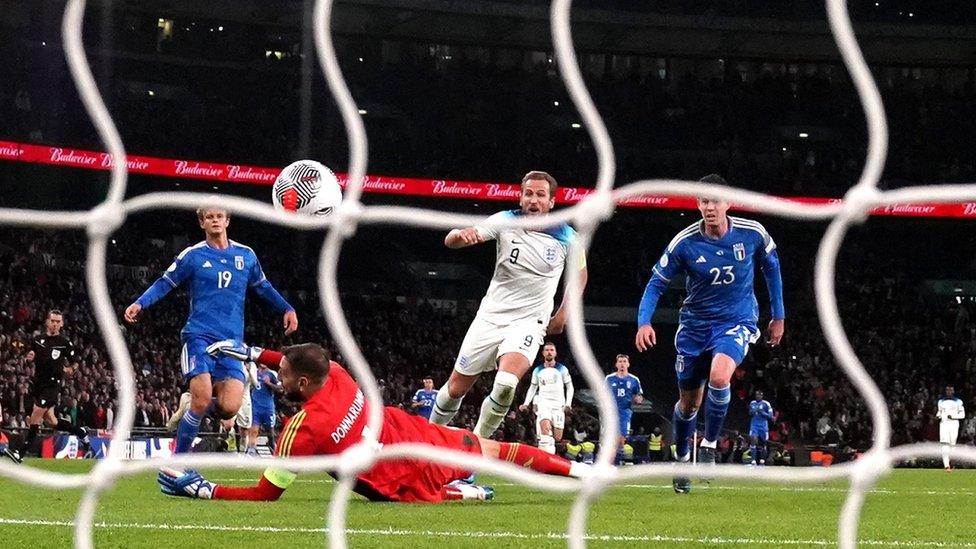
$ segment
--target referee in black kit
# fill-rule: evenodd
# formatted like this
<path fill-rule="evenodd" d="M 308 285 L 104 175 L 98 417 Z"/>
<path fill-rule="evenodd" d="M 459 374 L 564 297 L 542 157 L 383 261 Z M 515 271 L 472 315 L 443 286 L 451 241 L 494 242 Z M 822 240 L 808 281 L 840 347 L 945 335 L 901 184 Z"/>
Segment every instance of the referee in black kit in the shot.
<path fill-rule="evenodd" d="M 33 339 L 31 349 L 26 356 L 26 361 L 34 363 L 34 374 L 32 384 L 33 409 L 29 419 L 29 428 L 21 455 L 25 456 L 37 436 L 42 419 L 50 428 L 75 435 L 87 450 L 90 442 L 86 430 L 56 416 L 55 411 L 59 401 L 63 375 L 72 376 L 77 369 L 75 350 L 70 340 L 60 333 L 64 323 L 61 310 L 53 309 L 46 314 L 44 331 Z"/>

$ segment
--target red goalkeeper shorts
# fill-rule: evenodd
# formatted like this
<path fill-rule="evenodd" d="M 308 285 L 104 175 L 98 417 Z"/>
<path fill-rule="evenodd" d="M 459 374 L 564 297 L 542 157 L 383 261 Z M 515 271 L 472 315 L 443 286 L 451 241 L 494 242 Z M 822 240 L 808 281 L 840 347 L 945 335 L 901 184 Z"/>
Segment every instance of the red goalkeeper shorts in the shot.
<path fill-rule="evenodd" d="M 357 492 L 373 499 L 407 502 L 438 502 L 442 500 L 442 488 L 446 483 L 471 476 L 470 470 L 416 460 L 379 461 L 372 469 L 358 476 Z M 384 410 L 384 426 L 380 441 L 385 445 L 400 443 L 425 443 L 439 447 L 477 455 L 481 455 L 480 443 L 475 435 L 467 430 L 450 428 L 429 423 L 425 418 L 409 414 L 397 408 L 387 406 Z"/>

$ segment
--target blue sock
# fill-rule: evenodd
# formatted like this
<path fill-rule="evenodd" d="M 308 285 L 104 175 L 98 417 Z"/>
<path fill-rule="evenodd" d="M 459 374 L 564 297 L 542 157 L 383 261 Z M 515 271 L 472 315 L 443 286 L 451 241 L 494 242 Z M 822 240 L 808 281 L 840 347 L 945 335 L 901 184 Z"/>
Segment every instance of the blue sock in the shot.
<path fill-rule="evenodd" d="M 687 417 L 681 412 L 677 402 L 673 414 L 673 430 L 676 453 L 675 460 L 681 458 L 689 453 L 689 440 L 694 430 L 697 411 L 693 412 Z"/>
<path fill-rule="evenodd" d="M 177 429 L 176 444 L 174 453 L 188 453 L 199 430 L 201 418 L 195 414 L 192 410 L 188 410 L 183 417 L 180 422 Z"/>
<path fill-rule="evenodd" d="M 767 450 L 765 444 L 761 444 L 757 449 L 758 453 L 759 452 L 757 456 L 758 460 L 765 460 L 767 456 Z"/>
<path fill-rule="evenodd" d="M 705 425 L 704 440 L 713 442 L 717 441 L 719 435 L 723 426 L 728 409 L 731 396 L 730 385 L 720 389 L 714 387 L 709 384 L 708 389 L 708 394 L 705 409 Z"/>
<path fill-rule="evenodd" d="M 625 456 L 624 451 L 621 447 L 617 450 L 616 457 L 616 462 L 619 466 L 623 464 L 625 460 Z"/>
<path fill-rule="evenodd" d="M 757 446 L 751 444 L 750 449 L 751 462 L 755 463 L 759 460 L 758 450 Z"/>

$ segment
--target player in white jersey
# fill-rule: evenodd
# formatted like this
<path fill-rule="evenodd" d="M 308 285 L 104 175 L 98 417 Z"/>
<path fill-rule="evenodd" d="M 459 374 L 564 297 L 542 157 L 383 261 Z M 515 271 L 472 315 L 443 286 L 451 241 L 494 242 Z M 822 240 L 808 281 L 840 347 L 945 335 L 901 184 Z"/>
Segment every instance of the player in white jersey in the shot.
<path fill-rule="evenodd" d="M 965 418 L 964 406 L 962 400 L 954 395 L 954 388 L 948 385 L 945 389 L 945 397 L 938 400 L 937 416 L 940 418 L 940 442 L 943 446 L 943 463 L 946 471 L 950 471 L 951 467 L 947 449 L 949 445 L 955 445 L 957 441 L 960 421 Z"/>
<path fill-rule="evenodd" d="M 253 362 L 246 362 L 245 367 L 245 389 L 243 393 L 241 406 L 234 418 L 220 420 L 221 429 L 236 441 L 236 452 L 243 453 L 250 447 L 250 439 L 249 435 L 253 422 L 251 390 L 258 385 L 257 374 L 257 365 Z"/>
<path fill-rule="evenodd" d="M 459 410 L 463 398 L 482 373 L 498 369 L 492 390 L 482 403 L 480 416 L 474 433 L 489 439 L 505 417 L 514 398 L 518 382 L 529 369 L 546 334 L 562 333 L 566 320 L 566 298 L 552 317 L 553 302 L 575 233 L 566 223 L 540 230 L 493 228 L 486 224 L 450 231 L 444 240 L 448 248 L 462 248 L 495 239 L 497 249 L 495 272 L 475 318 L 467 331 L 449 379 L 438 393 L 430 418 L 431 423 L 446 425 Z M 557 182 L 547 172 L 531 171 L 522 178 L 520 196 L 520 209 L 500 212 L 490 217 L 488 221 L 501 221 L 521 216 L 545 216 L 554 207 Z M 584 287 L 586 280 L 586 266 L 584 260 L 579 266 Z"/>
<path fill-rule="evenodd" d="M 519 411 L 525 412 L 532 403 L 535 407 L 537 435 L 539 448 L 551 454 L 555 454 L 555 443 L 562 439 L 566 413 L 570 413 L 574 391 L 572 379 L 566 366 L 556 361 L 556 345 L 548 341 L 543 347 L 543 363 L 532 371 L 531 384 L 526 394 L 524 403 L 519 407 Z"/>

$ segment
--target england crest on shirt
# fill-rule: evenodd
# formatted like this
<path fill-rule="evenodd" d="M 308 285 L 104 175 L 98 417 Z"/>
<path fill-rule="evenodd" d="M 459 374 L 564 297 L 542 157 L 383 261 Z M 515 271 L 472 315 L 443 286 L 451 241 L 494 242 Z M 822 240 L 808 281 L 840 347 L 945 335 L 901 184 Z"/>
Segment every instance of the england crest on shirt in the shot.
<path fill-rule="evenodd" d="M 235 267 L 239 270 L 243 270 L 244 268 L 244 257 L 240 255 L 236 255 L 238 256 L 235 256 Z"/>
<path fill-rule="evenodd" d="M 61 354 L 60 350 L 56 349 L 53 349 L 51 353 L 51 359 L 57 359 L 59 358 Z"/>
<path fill-rule="evenodd" d="M 746 257 L 745 249 L 743 243 L 735 243 L 733 246 L 733 250 L 735 259 L 739 261 L 743 261 Z"/>
<path fill-rule="evenodd" d="M 544 255 L 546 262 L 552 264 L 557 261 L 557 249 L 553 246 L 547 246 L 544 251 Z"/>

